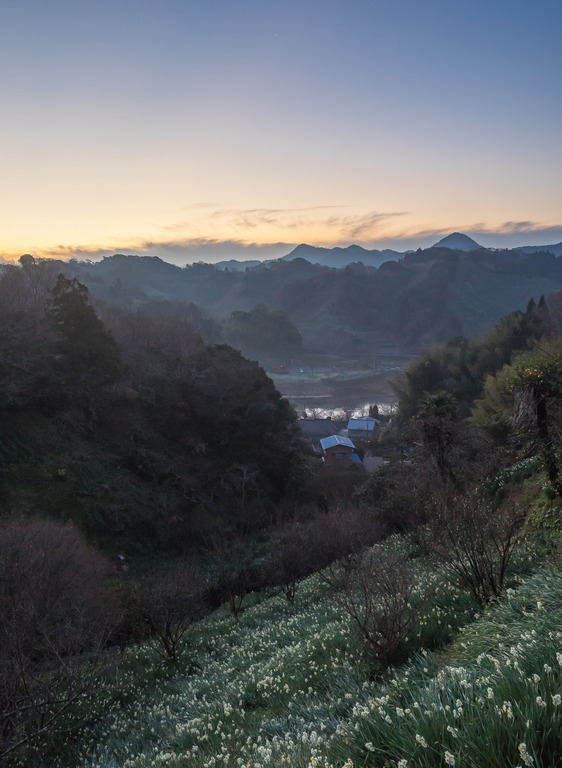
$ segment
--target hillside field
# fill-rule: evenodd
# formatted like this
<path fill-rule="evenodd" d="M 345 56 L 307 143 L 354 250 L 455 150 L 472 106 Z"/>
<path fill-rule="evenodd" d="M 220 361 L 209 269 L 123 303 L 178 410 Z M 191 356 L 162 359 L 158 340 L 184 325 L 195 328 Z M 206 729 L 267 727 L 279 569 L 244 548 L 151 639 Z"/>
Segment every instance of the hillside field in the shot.
<path fill-rule="evenodd" d="M 116 693 L 98 702 L 99 720 L 81 733 L 75 744 L 59 744 L 64 751 L 32 764 L 82 768 L 205 768 L 212 766 L 323 768 L 434 766 L 556 766 L 562 753 L 562 618 L 559 609 L 562 599 L 562 572 L 552 565 L 526 577 L 534 562 L 525 547 L 519 551 L 511 587 L 502 601 L 480 613 L 468 597 L 437 573 L 407 540 L 395 536 L 381 547 L 405 553 L 416 568 L 415 600 L 431 594 L 416 631 L 409 641 L 411 662 L 385 672 L 368 665 L 356 634 L 321 575 L 310 576 L 299 588 L 294 606 L 275 593 L 253 595 L 237 623 L 224 607 L 193 627 L 190 650 L 179 670 L 170 670 L 147 646 L 128 649 Z M 30 753 L 16 764 L 29 765 Z M 35 755 L 41 754 L 41 744 L 35 745 Z"/>

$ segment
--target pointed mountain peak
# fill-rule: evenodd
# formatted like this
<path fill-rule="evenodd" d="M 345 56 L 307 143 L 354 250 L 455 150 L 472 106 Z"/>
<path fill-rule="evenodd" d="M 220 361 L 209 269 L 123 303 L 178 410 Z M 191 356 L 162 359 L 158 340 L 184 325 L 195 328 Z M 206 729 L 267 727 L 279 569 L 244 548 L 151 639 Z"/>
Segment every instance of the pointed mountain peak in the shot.
<path fill-rule="evenodd" d="M 469 251 L 482 249 L 483 247 L 467 235 L 456 232 L 447 236 L 436 243 L 435 243 L 433 247 L 448 248 L 452 250 L 458 250 Z"/>

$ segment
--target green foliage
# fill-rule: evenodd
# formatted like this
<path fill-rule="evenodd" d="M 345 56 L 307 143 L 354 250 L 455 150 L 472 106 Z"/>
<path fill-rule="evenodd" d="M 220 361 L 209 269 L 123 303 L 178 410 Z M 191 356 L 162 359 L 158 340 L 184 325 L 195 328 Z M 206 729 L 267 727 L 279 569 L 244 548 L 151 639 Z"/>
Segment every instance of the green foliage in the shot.
<path fill-rule="evenodd" d="M 487 486 L 496 494 L 510 490 L 516 490 L 518 486 L 521 486 L 525 480 L 536 475 L 540 465 L 539 457 L 529 457 L 529 458 L 521 460 L 503 469 L 488 482 Z"/>
<path fill-rule="evenodd" d="M 511 382 L 511 366 L 505 365 L 496 375 L 488 374 L 485 378 L 484 385 L 481 397 L 475 401 L 470 418 L 470 422 L 479 433 L 488 437 L 497 445 L 505 445 L 511 430 L 511 419 L 514 400 Z"/>
<path fill-rule="evenodd" d="M 562 530 L 560 524 L 560 520 L 562 516 L 562 503 L 557 495 L 548 488 L 543 486 L 542 493 L 536 493 L 530 505 L 526 526 L 526 530 L 534 545 L 542 555 L 547 557 L 555 556 L 562 546 Z"/>
<path fill-rule="evenodd" d="M 104 311 L 104 324 L 88 300 L 88 290 L 76 279 L 59 275 L 52 290 L 36 291 L 36 302 L 29 299 L 37 265 L 25 260 L 21 267 L 9 269 L 0 276 L 0 296 L 19 281 L 23 299 L 20 303 L 0 305 L 0 407 L 5 415 L 0 443 L 0 501 L 7 512 L 36 511 L 59 520 L 73 520 L 95 541 L 107 549 L 139 554 L 163 547 L 181 552 L 200 545 L 213 529 L 257 528 L 269 524 L 274 504 L 286 493 L 296 492 L 300 482 L 301 448 L 293 410 L 260 367 L 226 345 L 206 347 L 185 313 L 176 316 Z"/>
<path fill-rule="evenodd" d="M 558 442 L 553 435 L 553 414 L 548 402 L 562 400 L 562 354 L 544 356 L 535 355 L 533 359 L 520 362 L 514 367 L 512 385 L 516 395 L 514 422 L 516 426 L 527 428 L 531 426 L 534 432 L 547 477 L 553 489 L 562 499 L 562 481 L 560 477 L 560 466 Z"/>
<path fill-rule="evenodd" d="M 53 326 L 56 335 L 55 350 L 55 359 L 57 367 L 65 381 L 75 391 L 79 390 L 84 394 L 116 379 L 119 373 L 121 361 L 120 351 L 113 337 L 106 329 L 93 308 L 88 302 L 88 289 L 75 278 L 71 280 L 60 273 L 47 306 L 47 315 Z"/>
<path fill-rule="evenodd" d="M 294 501 L 305 467 L 293 411 L 258 365 L 227 345 L 205 346 L 187 313 L 169 314 L 167 305 L 157 317 L 100 309 L 104 323 L 89 304 L 86 289 L 76 280 L 60 276 L 47 305 L 48 324 L 41 315 L 40 290 L 32 318 L 22 304 L 15 313 L 26 318 L 12 344 L 0 341 L 0 373 L 7 395 L 0 405 L 7 417 L 0 441 L 0 501 L 7 510 L 40 509 L 48 516 L 74 520 L 105 548 L 152 556 L 155 567 L 166 554 L 204 550 L 213 589 L 205 594 L 208 604 L 224 603 L 214 614 L 196 623 L 204 596 L 189 572 L 173 567 L 159 580 L 151 571 L 144 584 L 120 590 L 132 603 L 117 642 L 146 641 L 145 647 L 126 649 L 120 686 L 104 716 L 84 729 L 75 747 L 62 746 L 53 767 L 126 764 L 130 768 L 166 764 L 198 768 L 219 762 L 248 766 L 268 763 L 289 768 L 394 764 L 406 759 L 426 766 L 461 760 L 483 766 L 478 749 L 483 742 L 516 759 L 538 745 L 525 733 L 508 734 L 502 718 L 520 727 L 524 713 L 545 741 L 547 758 L 560 746 L 549 734 L 559 726 L 556 693 L 547 686 L 533 697 L 527 680 L 507 674 L 491 698 L 487 692 L 503 655 L 521 661 L 526 637 L 514 641 L 519 656 L 496 649 L 490 633 L 485 659 L 467 658 L 462 675 L 425 657 L 398 672 L 386 669 L 428 649 L 443 648 L 473 616 L 475 601 L 502 600 L 509 566 L 516 577 L 531 567 L 526 546 L 513 551 L 523 515 L 503 515 L 505 494 L 524 480 L 530 503 L 541 477 L 534 463 L 515 463 L 494 474 L 494 507 L 467 488 L 466 478 L 489 474 L 494 462 L 462 423 L 475 397 L 482 395 L 471 420 L 497 439 L 512 434 L 510 408 L 516 379 L 519 390 L 548 400 L 549 429 L 560 421 L 555 398 L 558 369 L 539 357 L 514 357 L 547 331 L 544 303 L 512 315 L 475 343 L 459 338 L 427 353 L 419 366 L 411 366 L 404 380 L 401 443 L 396 443 L 396 460 L 356 491 L 357 507 L 342 501 L 343 478 L 315 471 L 306 499 L 326 508 L 303 514 Z M 269 340 L 284 324 L 273 312 L 261 307 L 230 319 L 256 336 L 272 320 Z M 28 368 L 17 370 L 17 359 L 36 330 L 49 342 Z M 444 287 L 462 265 L 457 259 L 449 265 L 427 266 L 433 281 Z M 364 550 L 386 532 L 414 529 L 417 544 L 394 537 L 367 555 Z M 431 550 L 419 527 L 433 517 L 438 568 L 425 558 Z M 450 481 L 459 491 L 446 515 L 435 514 L 435 498 L 450 499 Z M 363 278 L 352 268 L 340 276 L 342 286 L 355 291 Z M 36 276 L 36 264 L 26 259 L 14 274 Z M 0 328 L 5 331 L 16 315 L 0 309 Z M 174 663 L 165 673 L 154 659 L 158 652 Z M 340 559 L 322 578 L 306 574 Z M 465 657 L 458 644 L 446 651 L 448 659 Z M 293 519 L 270 531 L 290 508 Z M 562 628 L 552 625 L 547 630 L 559 642 Z M 483 575 L 469 566 L 481 556 Z M 371 647 L 368 655 L 352 623 Z M 281 585 L 287 601 L 272 591 Z M 499 640 L 509 635 L 506 619 Z M 189 659 L 181 658 L 189 638 Z M 92 704 L 97 717 L 101 699 Z M 416 417 L 404 426 L 408 412 Z"/>
<path fill-rule="evenodd" d="M 296 353 L 302 344 L 302 336 L 286 314 L 277 310 L 272 310 L 262 303 L 249 312 L 237 311 L 233 312 L 223 328 L 223 337 L 226 342 L 251 357 L 256 357 L 261 360 L 282 357 Z"/>
<path fill-rule="evenodd" d="M 433 347 L 422 356 L 421 360 L 412 363 L 405 369 L 402 381 L 396 387 L 399 398 L 399 411 L 401 418 L 409 418 L 417 412 L 423 399 L 429 394 L 444 390 L 457 399 L 462 416 L 466 416 L 471 404 L 481 393 L 486 375 L 495 374 L 506 364 L 510 363 L 515 353 L 530 349 L 534 343 L 552 331 L 548 315 L 538 311 L 534 305 L 530 305 L 525 313 L 517 311 L 499 321 L 493 330 L 473 340 L 456 338 L 443 345 Z"/>
<path fill-rule="evenodd" d="M 556 355 L 551 357 L 536 358 L 532 361 L 528 362 L 522 362 L 515 366 L 512 385 L 514 389 L 524 389 L 539 390 L 545 396 L 560 396 L 562 392 L 562 355 Z"/>
<path fill-rule="evenodd" d="M 152 426 L 157 429 L 156 446 L 154 433 L 149 444 L 154 448 L 164 439 L 173 445 L 175 450 L 190 457 L 190 467 L 175 467 L 178 474 L 194 468 L 201 474 L 201 480 L 192 482 L 193 493 L 199 504 L 229 511 L 234 524 L 251 524 L 267 511 L 268 504 L 280 497 L 299 476 L 301 463 L 300 440 L 293 409 L 281 396 L 260 366 L 245 359 L 239 352 L 225 345 L 215 345 L 191 357 L 189 369 L 172 379 L 161 382 L 158 396 L 151 407 Z"/>

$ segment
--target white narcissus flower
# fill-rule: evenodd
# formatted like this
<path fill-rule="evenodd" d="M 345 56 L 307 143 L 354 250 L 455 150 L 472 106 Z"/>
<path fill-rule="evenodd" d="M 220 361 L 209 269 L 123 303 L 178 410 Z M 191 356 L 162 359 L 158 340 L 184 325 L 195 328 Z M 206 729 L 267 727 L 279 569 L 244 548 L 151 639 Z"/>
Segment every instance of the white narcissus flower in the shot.
<path fill-rule="evenodd" d="M 531 766 L 535 763 L 532 757 L 528 752 L 526 747 L 526 743 L 523 742 L 519 744 L 518 748 L 521 758 L 526 766 Z"/>
<path fill-rule="evenodd" d="M 416 734 L 416 741 L 421 747 L 426 748 L 428 747 L 427 743 L 424 737 L 418 734 Z"/>

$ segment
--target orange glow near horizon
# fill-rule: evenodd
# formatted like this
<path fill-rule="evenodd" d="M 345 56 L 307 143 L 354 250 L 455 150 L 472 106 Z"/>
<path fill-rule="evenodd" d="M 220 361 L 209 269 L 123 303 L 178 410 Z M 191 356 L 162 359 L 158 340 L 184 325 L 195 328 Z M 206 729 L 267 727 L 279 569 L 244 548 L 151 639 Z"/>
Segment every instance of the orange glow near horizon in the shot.
<path fill-rule="evenodd" d="M 427 239 L 435 241 L 454 230 L 473 235 L 476 229 L 483 241 L 500 237 L 530 241 L 536 240 L 536 244 L 550 244 L 562 238 L 562 230 L 556 222 L 522 223 L 499 222 L 490 224 L 457 220 L 441 226 L 434 222 L 428 224 L 407 214 L 381 214 L 334 206 L 332 210 L 309 210 L 295 211 L 279 209 L 222 210 L 212 207 L 202 215 L 200 210 L 192 222 L 180 223 L 175 226 L 147 227 L 145 238 L 133 237 L 96 237 L 91 228 L 85 237 L 79 227 L 72 226 L 53 242 L 47 230 L 33 232 L 33 238 L 25 239 L 15 235 L 12 242 L 4 238 L 0 247 L 0 257 L 5 261 L 17 261 L 23 253 L 30 253 L 38 258 L 87 259 L 120 252 L 159 255 L 165 260 L 167 249 L 185 250 L 185 263 L 190 262 L 192 250 L 199 253 L 207 248 L 222 249 L 224 259 L 229 258 L 229 251 L 235 246 L 238 253 L 233 258 L 245 258 L 240 252 L 249 248 L 248 258 L 256 258 L 260 249 L 278 248 L 278 255 L 283 255 L 300 243 L 329 248 L 357 244 L 369 249 L 390 247 L 396 250 L 428 245 Z M 195 260 L 202 260 L 199 254 Z"/>
<path fill-rule="evenodd" d="M 125 1 L 115 4 L 47 3 L 31 0 L 6 6 L 0 31 L 0 79 L 3 97 L 3 157 L 0 181 L 0 257 L 14 259 L 26 251 L 38 256 L 86 257 L 122 251 L 189 259 L 272 256 L 302 242 L 320 246 L 423 247 L 451 231 L 462 231 L 492 247 L 562 242 L 562 142 L 558 139 L 562 113 L 558 35 L 562 19 L 562 4 L 548 1 L 543 14 L 524 2 L 511 7 L 509 26 L 500 7 L 436 2 L 404 5 L 371 0 L 357 0 L 352 13 L 345 4 L 246 1 L 244 14 L 233 4 L 189 3 L 167 0 L 161 5 Z"/>

